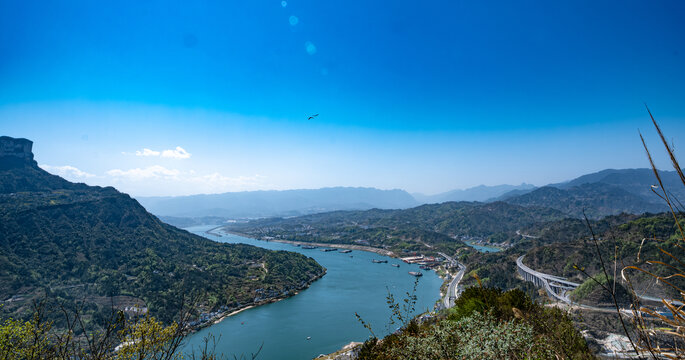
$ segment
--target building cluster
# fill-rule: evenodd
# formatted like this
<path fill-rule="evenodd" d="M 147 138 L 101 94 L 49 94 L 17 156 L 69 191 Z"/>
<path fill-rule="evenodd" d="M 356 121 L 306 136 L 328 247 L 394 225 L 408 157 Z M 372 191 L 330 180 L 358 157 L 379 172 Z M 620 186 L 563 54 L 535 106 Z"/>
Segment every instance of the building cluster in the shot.
<path fill-rule="evenodd" d="M 287 297 L 296 292 L 297 289 L 291 287 L 286 289 L 280 290 L 259 288 L 254 291 L 256 295 L 254 298 L 252 303 L 242 304 L 238 303 L 231 307 L 224 305 L 218 308 L 218 310 L 211 312 L 204 312 L 200 314 L 197 320 L 189 322 L 188 326 L 192 328 L 208 326 L 211 321 L 219 318 L 229 311 L 253 304 L 257 304 L 261 302 L 283 297 Z M 309 284 L 305 281 L 301 281 L 299 285 L 300 289 L 305 287 Z"/>
<path fill-rule="evenodd" d="M 230 310 L 229 306 L 223 305 L 217 311 L 211 312 L 201 313 L 197 320 L 189 322 L 187 326 L 193 327 L 205 325 L 210 322 L 222 316 L 226 311 Z"/>
<path fill-rule="evenodd" d="M 141 317 L 145 316 L 148 312 L 148 308 L 144 306 L 133 305 L 131 306 L 126 306 L 123 308 L 123 312 L 128 315 L 131 316 L 136 316 Z"/>
<path fill-rule="evenodd" d="M 273 289 L 267 290 L 259 288 L 255 290 L 256 295 L 253 301 L 256 303 L 274 298 L 281 297 L 286 297 L 290 295 L 293 289 L 289 289 L 277 290 Z M 303 281 L 300 285 L 300 287 L 306 286 L 306 282 Z"/>
<path fill-rule="evenodd" d="M 406 263 L 411 264 L 418 264 L 422 269 L 426 269 L 430 268 L 431 269 L 441 265 L 444 260 L 442 257 L 436 257 L 420 255 L 416 255 L 412 256 L 399 258 Z"/>

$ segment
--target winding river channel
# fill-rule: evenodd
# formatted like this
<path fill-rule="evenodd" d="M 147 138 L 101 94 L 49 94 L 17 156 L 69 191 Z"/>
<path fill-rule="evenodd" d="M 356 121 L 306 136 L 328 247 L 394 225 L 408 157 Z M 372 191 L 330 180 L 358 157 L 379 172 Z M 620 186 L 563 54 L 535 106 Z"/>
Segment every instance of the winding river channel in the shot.
<path fill-rule="evenodd" d="M 352 341 L 364 341 L 370 334 L 355 317 L 355 312 L 371 325 L 376 336 L 381 337 L 395 330 L 399 325 L 389 325 L 390 311 L 385 301 L 389 290 L 399 302 L 413 289 L 415 279 L 407 271 L 421 271 L 417 265 L 406 264 L 397 259 L 357 250 L 347 254 L 337 251 L 323 252 L 318 249 L 305 249 L 289 244 L 261 241 L 229 234 L 220 237 L 205 232 L 214 226 L 199 226 L 185 229 L 218 242 L 243 243 L 273 250 L 284 250 L 298 252 L 313 258 L 327 269 L 327 274 L 298 295 L 273 303 L 249 309 L 227 318 L 190 336 L 184 349 L 187 353 L 191 348 L 197 348 L 209 333 L 218 338 L 216 342 L 216 351 L 229 357 L 246 355 L 247 359 L 262 346 L 258 359 L 267 360 L 275 359 L 292 360 L 312 359 L 319 355 L 336 351 Z M 432 308 L 436 301 L 440 299 L 439 291 L 442 281 L 433 271 L 423 271 L 424 276 L 420 278 L 416 293 L 418 300 L 416 306 L 417 314 Z M 389 263 L 372 263 L 373 259 L 384 259 Z M 400 264 L 399 269 L 390 264 Z"/>

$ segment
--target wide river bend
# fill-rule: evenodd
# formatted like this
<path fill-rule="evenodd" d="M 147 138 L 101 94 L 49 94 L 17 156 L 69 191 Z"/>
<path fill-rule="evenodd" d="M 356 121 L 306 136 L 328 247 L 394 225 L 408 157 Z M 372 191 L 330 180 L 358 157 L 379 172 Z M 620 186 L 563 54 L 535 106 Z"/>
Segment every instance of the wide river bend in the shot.
<path fill-rule="evenodd" d="M 369 336 L 369 331 L 362 326 L 355 316 L 355 312 L 371 325 L 376 336 L 381 337 L 395 330 L 398 325 L 389 325 L 390 310 L 385 300 L 390 290 L 399 302 L 413 289 L 415 279 L 407 271 L 421 271 L 417 265 L 405 264 L 398 259 L 382 256 L 374 253 L 355 250 L 348 254 L 337 251 L 323 252 L 318 249 L 306 249 L 288 244 L 262 241 L 229 234 L 218 236 L 206 233 L 212 226 L 198 226 L 185 229 L 218 242 L 248 244 L 272 250 L 284 250 L 298 252 L 313 258 L 327 269 L 327 274 L 298 295 L 273 303 L 249 309 L 227 318 L 190 336 L 183 351 L 199 346 L 209 332 L 217 338 L 216 351 L 230 358 L 246 355 L 247 359 L 262 346 L 258 359 L 269 360 L 293 360 L 312 359 L 319 355 L 336 351 L 352 341 L 365 341 Z M 420 278 L 416 293 L 417 297 L 416 313 L 432 310 L 434 304 L 440 297 L 439 291 L 442 281 L 433 271 L 423 271 L 424 276 Z M 384 259 L 389 263 L 372 263 L 373 259 Z M 401 265 L 395 268 L 392 263 Z"/>

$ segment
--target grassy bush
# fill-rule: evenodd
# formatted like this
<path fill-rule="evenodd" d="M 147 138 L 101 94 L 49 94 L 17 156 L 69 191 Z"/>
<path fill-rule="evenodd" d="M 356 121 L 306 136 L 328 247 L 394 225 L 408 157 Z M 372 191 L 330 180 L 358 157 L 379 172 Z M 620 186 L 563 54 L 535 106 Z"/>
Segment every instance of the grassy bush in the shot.
<path fill-rule="evenodd" d="M 431 319 L 421 324 L 414 322 L 380 341 L 374 338 L 366 342 L 361 349 L 358 359 L 544 359 L 556 358 L 574 359 L 590 359 L 594 358 L 580 333 L 574 328 L 570 318 L 563 312 L 557 309 L 546 308 L 531 301 L 525 293 L 517 289 L 504 292 L 498 288 L 472 287 L 464 291 L 453 308 L 449 310 L 442 316 Z"/>

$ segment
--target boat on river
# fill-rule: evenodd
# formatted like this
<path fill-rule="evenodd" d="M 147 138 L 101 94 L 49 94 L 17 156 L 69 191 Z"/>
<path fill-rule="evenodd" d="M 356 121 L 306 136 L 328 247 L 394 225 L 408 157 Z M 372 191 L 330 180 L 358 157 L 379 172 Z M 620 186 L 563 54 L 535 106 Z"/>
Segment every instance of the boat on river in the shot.
<path fill-rule="evenodd" d="M 373 259 L 372 262 L 375 263 L 386 263 L 389 261 L 385 260 L 381 260 Z"/>
<path fill-rule="evenodd" d="M 342 250 L 340 250 L 340 253 L 348 253 L 352 252 L 352 250 L 346 249 Z"/>
<path fill-rule="evenodd" d="M 300 248 L 305 249 L 314 249 L 318 248 L 316 246 L 306 245 L 307 246 L 303 246 Z"/>
<path fill-rule="evenodd" d="M 335 248 L 324 248 L 326 249 L 321 249 L 322 252 L 329 252 L 336 251 L 339 249 Z"/>
<path fill-rule="evenodd" d="M 398 268 L 401 266 L 398 264 L 392 264 L 390 265 Z"/>
<path fill-rule="evenodd" d="M 420 272 L 419 272 L 409 271 L 411 272 L 407 272 L 411 275 L 417 277 L 423 276 L 424 275 Z"/>

